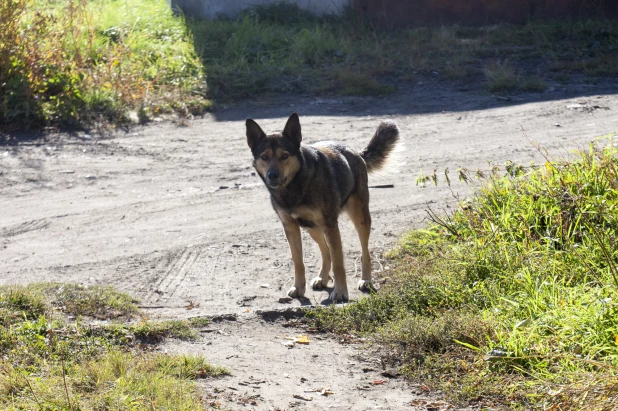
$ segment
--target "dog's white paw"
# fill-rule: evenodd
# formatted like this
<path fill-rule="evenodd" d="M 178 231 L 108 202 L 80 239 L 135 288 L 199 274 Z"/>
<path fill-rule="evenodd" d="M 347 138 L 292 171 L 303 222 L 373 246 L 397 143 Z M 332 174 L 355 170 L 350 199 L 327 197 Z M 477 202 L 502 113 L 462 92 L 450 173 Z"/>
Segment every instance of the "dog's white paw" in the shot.
<path fill-rule="evenodd" d="M 305 293 L 305 285 L 297 287 L 295 286 L 290 288 L 287 293 L 288 296 L 294 298 L 299 298 L 304 297 Z"/>
<path fill-rule="evenodd" d="M 359 280 L 358 285 L 358 289 L 363 292 L 369 292 L 374 291 L 376 290 L 372 282 L 370 281 L 363 280 Z"/>
<path fill-rule="evenodd" d="M 330 294 L 330 299 L 335 302 L 344 302 L 349 300 L 348 293 L 347 289 L 342 289 L 335 287 L 334 291 Z"/>
<path fill-rule="evenodd" d="M 323 279 L 323 278 L 319 276 L 314 278 L 311 281 L 311 285 L 313 289 L 322 289 L 326 288 L 328 283 L 328 279 Z"/>

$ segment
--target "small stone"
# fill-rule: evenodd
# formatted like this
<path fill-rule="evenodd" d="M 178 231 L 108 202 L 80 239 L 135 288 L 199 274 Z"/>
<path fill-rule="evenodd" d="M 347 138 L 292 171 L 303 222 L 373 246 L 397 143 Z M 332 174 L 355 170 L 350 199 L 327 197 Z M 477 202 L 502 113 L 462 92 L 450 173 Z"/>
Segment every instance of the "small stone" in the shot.
<path fill-rule="evenodd" d="M 399 374 L 398 370 L 395 368 L 390 368 L 385 370 L 380 374 L 383 376 L 390 378 L 396 378 Z"/>
<path fill-rule="evenodd" d="M 134 111 L 131 111 L 126 114 L 127 118 L 130 122 L 134 124 L 138 124 L 140 123 L 140 119 L 138 113 Z"/>

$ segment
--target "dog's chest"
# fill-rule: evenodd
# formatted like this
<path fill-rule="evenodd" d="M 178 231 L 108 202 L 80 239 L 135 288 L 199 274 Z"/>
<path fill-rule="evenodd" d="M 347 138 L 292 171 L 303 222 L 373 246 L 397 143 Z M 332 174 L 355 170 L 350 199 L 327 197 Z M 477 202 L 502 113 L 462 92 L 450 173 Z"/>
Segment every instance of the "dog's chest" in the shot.
<path fill-rule="evenodd" d="M 308 207 L 298 207 L 294 208 L 288 212 L 289 218 L 293 220 L 302 227 L 307 228 L 314 228 L 322 225 L 323 221 L 323 216 L 319 209 Z"/>

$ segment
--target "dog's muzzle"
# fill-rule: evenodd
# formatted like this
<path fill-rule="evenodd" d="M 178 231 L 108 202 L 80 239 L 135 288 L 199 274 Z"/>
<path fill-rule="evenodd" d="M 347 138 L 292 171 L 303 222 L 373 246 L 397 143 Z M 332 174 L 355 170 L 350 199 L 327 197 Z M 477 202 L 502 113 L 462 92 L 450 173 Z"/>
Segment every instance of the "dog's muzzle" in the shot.
<path fill-rule="evenodd" d="M 274 170 L 269 170 L 266 174 L 267 179 L 267 183 L 270 187 L 275 188 L 281 185 L 280 177 L 280 173 L 278 171 Z"/>

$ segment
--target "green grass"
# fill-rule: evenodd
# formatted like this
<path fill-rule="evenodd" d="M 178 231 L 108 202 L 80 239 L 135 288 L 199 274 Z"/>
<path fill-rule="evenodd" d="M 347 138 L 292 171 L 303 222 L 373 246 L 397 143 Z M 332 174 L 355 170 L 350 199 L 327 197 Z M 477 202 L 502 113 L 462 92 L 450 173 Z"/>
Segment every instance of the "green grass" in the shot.
<path fill-rule="evenodd" d="M 123 341 L 129 341 L 138 340 L 142 342 L 157 343 L 167 338 L 175 338 L 183 340 L 193 340 L 197 339 L 197 334 L 191 321 L 187 320 L 169 320 L 157 322 L 144 321 L 131 325 L 120 324 L 116 325 L 106 326 L 101 329 L 102 335 L 116 335 Z"/>
<path fill-rule="evenodd" d="M 430 76 L 438 80 L 463 82 L 481 89 L 485 84 L 491 90 L 493 80 L 486 81 L 486 71 L 498 62 L 510 61 L 512 73 L 505 73 L 513 79 L 497 86 L 498 90 L 517 91 L 542 91 L 548 79 L 538 77 L 538 70 L 547 67 L 565 73 L 583 73 L 589 76 L 605 76 L 618 74 L 615 55 L 618 48 L 618 22 L 606 20 L 587 20 L 563 22 L 545 22 L 533 21 L 523 26 L 503 24 L 489 27 L 461 27 L 456 25 L 430 28 L 423 27 L 396 31 L 377 30 L 349 11 L 342 17 L 316 18 L 290 5 L 275 5 L 251 9 L 236 20 L 207 21 L 189 20 L 188 24 L 194 36 L 197 52 L 202 58 L 208 82 L 208 96 L 219 101 L 247 98 L 285 92 L 318 94 L 323 93 L 363 95 L 393 93 L 396 82 L 413 80 L 420 76 Z M 365 83 L 372 85 L 368 87 L 357 87 Z"/>
<path fill-rule="evenodd" d="M 0 123 L 86 125 L 104 121 L 120 122 L 127 121 L 129 111 L 136 111 L 141 119 L 163 112 L 176 110 L 183 114 L 203 112 L 210 104 L 203 96 L 205 88 L 202 66 L 195 53 L 192 38 L 182 18 L 173 15 L 165 0 L 64 0 L 60 2 L 45 0 L 10 0 L 0 4 Z"/>
<path fill-rule="evenodd" d="M 411 231 L 390 254 L 393 282 L 378 294 L 342 308 L 321 309 L 312 315 L 317 326 L 333 332 L 369 335 L 382 346 L 386 357 L 399 365 L 408 377 L 443 390 L 455 402 L 505 406 L 523 409 L 566 409 L 608 410 L 618 407 L 618 253 L 614 245 L 618 242 L 618 151 L 611 140 L 600 148 L 593 146 L 570 161 L 548 162 L 542 167 L 528 169 L 508 163 L 503 177 L 496 168 L 483 178 L 472 200 L 463 204 L 452 215 L 440 216 L 430 212 L 433 222 L 427 229 Z"/>
<path fill-rule="evenodd" d="M 545 90 L 546 86 L 542 79 L 537 76 L 522 77 L 513 66 L 507 60 L 490 63 L 483 70 L 487 82 L 486 87 L 488 91 L 492 92 L 527 91 L 541 91 Z"/>
<path fill-rule="evenodd" d="M 35 285 L 31 285 L 30 288 L 37 288 L 46 296 L 53 301 L 55 308 L 68 314 L 79 316 L 88 316 L 96 318 L 105 319 L 120 317 L 130 318 L 138 313 L 137 301 L 127 294 L 118 292 L 114 288 L 107 286 L 85 286 L 74 284 L 52 283 L 40 283 Z"/>
<path fill-rule="evenodd" d="M 60 410 L 101 409 L 125 410 L 130 409 L 200 410 L 203 406 L 200 395 L 194 381 L 199 378 L 211 378 L 227 373 L 225 369 L 210 365 L 203 356 L 169 355 L 156 352 L 154 344 L 166 338 L 196 339 L 194 328 L 206 325 L 208 321 L 200 319 L 154 322 L 143 320 L 136 323 L 117 322 L 107 323 L 89 323 L 86 318 L 110 319 L 129 318 L 138 314 L 133 299 L 108 287 L 84 287 L 67 284 L 34 284 L 26 286 L 0 286 L 0 408 L 9 410 L 30 409 Z M 81 317 L 71 321 L 65 314 Z"/>

